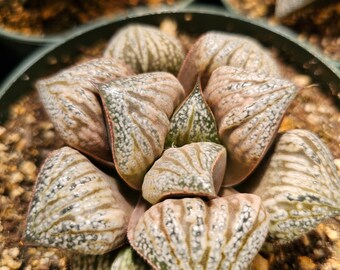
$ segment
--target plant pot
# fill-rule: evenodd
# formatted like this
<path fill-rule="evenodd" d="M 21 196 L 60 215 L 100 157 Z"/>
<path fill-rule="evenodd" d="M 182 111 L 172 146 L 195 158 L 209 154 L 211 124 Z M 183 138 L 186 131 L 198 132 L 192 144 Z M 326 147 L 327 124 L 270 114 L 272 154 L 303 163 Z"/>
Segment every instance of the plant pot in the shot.
<path fill-rule="evenodd" d="M 79 54 L 79 46 L 89 46 L 99 39 L 108 40 L 118 29 L 130 23 L 141 23 L 158 26 L 164 19 L 168 18 L 177 22 L 178 30 L 192 36 L 197 36 L 210 30 L 220 31 L 224 31 L 246 35 L 254 38 L 264 45 L 268 46 L 275 47 L 278 52 L 287 62 L 312 78 L 313 82 L 320 84 L 326 95 L 331 96 L 335 102 L 340 103 L 340 72 L 329 63 L 319 52 L 308 46 L 297 41 L 296 36 L 287 32 L 279 27 L 272 28 L 263 23 L 251 21 L 237 16 L 213 9 L 205 7 L 189 9 L 177 12 L 163 12 L 144 15 L 132 14 L 126 19 L 115 19 L 103 21 L 87 26 L 81 27 L 66 39 L 56 44 L 51 45 L 37 51 L 16 68 L 0 87 L 0 123 L 3 123 L 7 119 L 8 109 L 11 104 L 34 87 L 34 83 L 40 78 L 44 77 L 54 72 L 64 66 L 63 59 Z M 56 61 L 59 65 L 51 64 L 51 58 L 55 64 Z"/>

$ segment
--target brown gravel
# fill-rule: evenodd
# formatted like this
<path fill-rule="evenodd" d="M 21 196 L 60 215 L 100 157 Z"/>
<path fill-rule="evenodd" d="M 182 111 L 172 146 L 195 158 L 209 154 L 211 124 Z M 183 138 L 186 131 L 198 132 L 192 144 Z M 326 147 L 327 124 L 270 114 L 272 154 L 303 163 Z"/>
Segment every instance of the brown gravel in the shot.
<path fill-rule="evenodd" d="M 39 35 L 54 34 L 88 22 L 97 18 L 111 15 L 126 11 L 126 9 L 138 6 L 147 6 L 151 8 L 156 7 L 160 4 L 164 4 L 173 5 L 177 0 L 122 0 L 118 1 L 98 0 L 89 0 L 85 1 L 75 0 L 60 0 L 56 1 L 52 0 L 0 0 L 0 26 L 7 31 L 20 33 L 26 35 Z"/>

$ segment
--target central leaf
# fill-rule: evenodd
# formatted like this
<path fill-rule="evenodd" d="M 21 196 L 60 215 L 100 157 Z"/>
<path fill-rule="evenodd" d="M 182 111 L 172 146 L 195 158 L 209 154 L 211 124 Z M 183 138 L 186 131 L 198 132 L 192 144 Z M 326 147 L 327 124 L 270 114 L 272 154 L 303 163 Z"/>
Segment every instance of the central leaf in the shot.
<path fill-rule="evenodd" d="M 179 108 L 175 112 L 171 119 L 170 130 L 166 139 L 166 147 L 176 146 L 180 147 L 193 142 L 210 142 L 219 143 L 217 129 L 214 116 L 203 98 L 201 87 L 200 79 L 198 79 L 192 92 Z"/>

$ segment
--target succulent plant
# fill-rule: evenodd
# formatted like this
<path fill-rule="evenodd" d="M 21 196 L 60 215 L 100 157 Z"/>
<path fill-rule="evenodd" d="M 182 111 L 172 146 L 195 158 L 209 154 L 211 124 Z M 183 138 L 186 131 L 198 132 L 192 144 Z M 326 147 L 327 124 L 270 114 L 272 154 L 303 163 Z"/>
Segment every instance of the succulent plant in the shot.
<path fill-rule="evenodd" d="M 274 140 L 283 115 L 297 91 L 294 84 L 279 77 L 275 62 L 258 43 L 248 38 L 221 33 L 207 33 L 196 42 L 183 63 L 178 78 L 167 72 L 177 73 L 183 57 L 179 41 L 165 36 L 158 30 L 148 26 L 130 25 L 118 32 L 110 42 L 103 58 L 76 65 L 36 84 L 43 104 L 67 146 L 52 153 L 41 168 L 27 220 L 25 237 L 27 243 L 56 247 L 86 254 L 102 254 L 126 244 L 127 238 L 131 245 L 120 253 L 112 267 L 134 267 L 140 269 L 149 264 L 156 269 L 247 269 L 264 242 L 268 231 L 273 232 L 281 221 L 271 208 L 261 203 L 263 195 L 241 194 L 227 187 L 243 182 L 259 164 Z M 288 210 L 277 201 L 278 205 L 274 207 L 279 213 L 286 211 L 307 211 L 298 202 L 291 204 L 292 209 Z M 308 154 L 311 159 L 318 156 L 319 147 L 310 147 Z M 332 207 L 326 208 L 329 214 L 318 217 L 317 221 L 336 212 Z M 142 260 L 139 255 L 147 261 L 137 267 L 135 261 Z M 282 237 L 287 241 L 293 239 L 287 233 Z M 320 175 L 330 170 L 322 168 Z M 271 185 L 270 181 L 264 180 L 264 185 Z M 267 186 L 267 193 L 275 187 Z M 139 254 L 132 253 L 131 246 Z M 269 224 L 269 216 L 274 218 Z"/>

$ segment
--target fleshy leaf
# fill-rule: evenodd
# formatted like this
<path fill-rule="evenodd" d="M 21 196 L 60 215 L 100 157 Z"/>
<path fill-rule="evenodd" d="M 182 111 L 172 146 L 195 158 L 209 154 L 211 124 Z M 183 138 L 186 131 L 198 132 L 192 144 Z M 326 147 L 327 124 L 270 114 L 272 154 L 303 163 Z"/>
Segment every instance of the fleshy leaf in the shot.
<path fill-rule="evenodd" d="M 66 144 L 102 162 L 112 161 L 102 109 L 97 97 L 95 94 L 97 92 L 95 84 L 106 82 L 113 79 L 124 76 L 131 75 L 132 72 L 126 67 L 115 60 L 110 58 L 100 58 L 79 64 L 64 70 L 49 78 L 38 81 L 36 85 L 38 91 L 42 102 L 54 126 Z"/>
<path fill-rule="evenodd" d="M 288 81 L 270 77 L 260 73 L 253 73 L 237 68 L 224 66 L 218 69 L 213 73 L 205 91 L 205 96 L 208 103 L 212 109 L 216 119 L 218 127 L 219 137 L 228 151 L 228 166 L 223 184 L 225 186 L 231 186 L 239 183 L 245 179 L 255 168 L 261 160 L 271 144 L 276 134 L 283 116 L 288 106 L 296 94 L 296 89 L 295 85 Z"/>
<path fill-rule="evenodd" d="M 165 139 L 170 127 L 169 119 L 175 109 L 184 98 L 184 90 L 178 81 L 173 75 L 163 72 L 155 72 L 119 79 L 102 86 L 100 92 L 103 101 L 110 133 L 111 145 L 115 166 L 120 176 L 133 188 L 138 190 L 141 189 L 143 179 L 145 174 L 154 161 L 161 155 L 164 147 Z"/>
<path fill-rule="evenodd" d="M 170 147 L 173 146 L 182 146 L 194 142 L 212 142 L 219 143 L 215 119 L 210 109 L 204 100 L 201 88 L 200 81 L 198 80 L 192 92 L 182 104 L 175 112 L 171 118 L 170 125 L 170 130 L 166 139 L 166 146 Z"/>
<path fill-rule="evenodd" d="M 132 211 L 132 206 L 119 191 L 120 187 L 115 179 L 105 174 L 90 163 L 88 159 L 75 150 L 68 147 L 64 147 L 53 152 L 46 160 L 39 173 L 35 193 L 29 210 L 26 227 L 25 238 L 28 243 L 71 250 L 85 254 L 102 254 L 120 246 L 124 243 L 129 218 Z"/>
<path fill-rule="evenodd" d="M 184 58 L 184 52 L 181 43 L 173 37 L 161 31 L 157 28 L 153 26 L 140 24 L 131 24 L 123 28 L 112 37 L 104 53 L 104 57 L 112 57 L 120 60 L 131 66 L 136 73 L 141 73 L 157 71 L 165 71 L 176 75 Z"/>
<path fill-rule="evenodd" d="M 128 239 L 133 248 L 151 264 L 156 270 L 177 269 L 200 269 L 204 270 L 219 269 L 236 269 L 245 270 L 259 250 L 267 234 L 269 218 L 258 196 L 247 194 L 238 194 L 220 198 L 206 202 L 198 198 L 168 199 L 151 207 L 141 218 L 134 230 L 128 230 Z"/>
<path fill-rule="evenodd" d="M 191 92 L 195 84 L 198 75 L 201 79 L 202 85 L 204 89 L 209 78 L 214 70 L 222 66 L 231 66 L 244 69 L 251 72 L 260 72 L 272 76 L 280 76 L 278 67 L 275 61 L 265 49 L 254 39 L 245 36 L 221 32 L 216 32 L 212 31 L 205 34 L 198 39 L 186 57 L 178 75 L 178 78 L 187 93 Z"/>
<path fill-rule="evenodd" d="M 150 169 L 145 176 L 142 188 L 143 196 L 149 203 L 154 204 L 165 198 L 173 196 L 177 197 L 194 196 L 202 196 L 210 198 L 216 197 L 223 180 L 226 166 L 226 149 L 221 145 L 209 142 L 201 142 L 189 144 L 179 148 L 169 148 L 163 154 L 154 164 Z"/>
<path fill-rule="evenodd" d="M 129 246 L 127 246 L 120 250 L 111 266 L 111 270 L 151 270 L 151 267 Z"/>
<path fill-rule="evenodd" d="M 319 223 L 330 216 L 340 215 L 340 180 L 334 164 L 332 155 L 328 149 L 316 135 L 306 130 L 290 130 L 282 135 L 277 141 L 274 151 L 267 163 L 261 170 L 262 173 L 242 187 L 243 190 L 254 193 L 260 196 L 263 200 L 264 205 L 270 215 L 269 242 L 276 241 L 279 243 L 286 243 L 294 240 L 315 227 Z"/>

